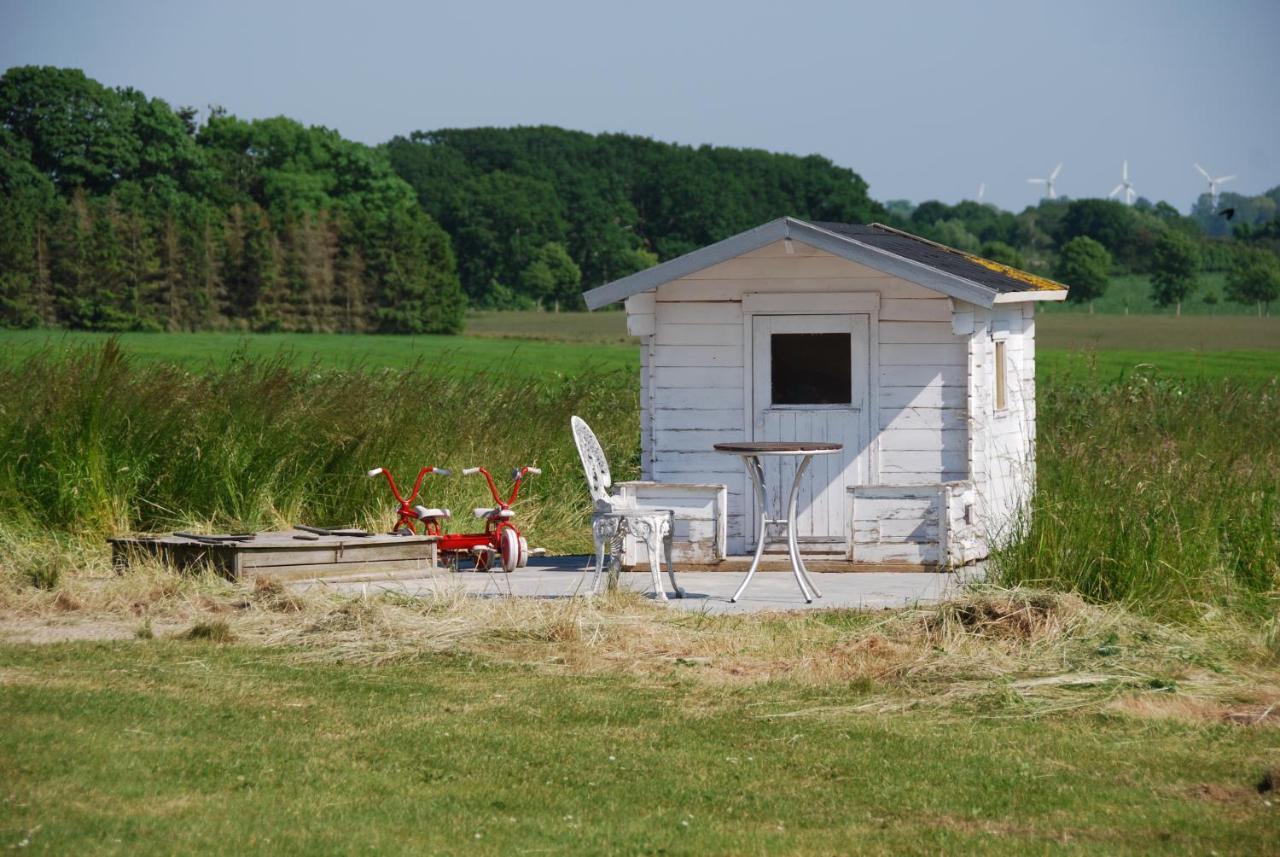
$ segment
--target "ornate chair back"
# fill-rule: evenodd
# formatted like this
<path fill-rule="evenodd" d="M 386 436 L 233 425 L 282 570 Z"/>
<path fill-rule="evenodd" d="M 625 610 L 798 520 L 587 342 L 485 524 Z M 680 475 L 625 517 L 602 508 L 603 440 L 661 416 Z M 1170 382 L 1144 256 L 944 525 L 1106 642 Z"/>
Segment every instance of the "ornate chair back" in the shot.
<path fill-rule="evenodd" d="M 592 497 L 597 505 L 602 504 L 611 505 L 610 487 L 612 483 L 611 475 L 606 456 L 596 436 L 587 423 L 576 415 L 571 417 L 571 425 L 575 442 L 586 476 Z"/>

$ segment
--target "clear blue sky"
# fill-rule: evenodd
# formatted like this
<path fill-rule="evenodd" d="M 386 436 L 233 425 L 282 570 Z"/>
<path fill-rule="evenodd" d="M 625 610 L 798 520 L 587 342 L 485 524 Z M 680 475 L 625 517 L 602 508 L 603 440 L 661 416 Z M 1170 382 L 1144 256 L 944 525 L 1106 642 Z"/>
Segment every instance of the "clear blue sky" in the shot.
<path fill-rule="evenodd" d="M 131 85 L 176 105 L 220 104 L 241 117 L 287 115 L 372 144 L 415 129 L 546 123 L 590 131 L 621 131 L 689 144 L 709 143 L 824 155 L 863 174 L 877 199 L 966 199 L 985 181 L 987 200 L 1019 211 L 1038 191 L 1024 180 L 1065 162 L 1057 188 L 1069 196 L 1103 195 L 1116 185 L 1124 158 L 1139 193 L 1187 208 L 1204 186 L 1191 164 L 1198 161 L 1216 174 L 1239 173 L 1226 189 L 1255 194 L 1280 182 L 1280 2 L 999 2 L 809 3 L 603 2 L 279 2 L 275 0 L 196 2 L 0 0 L 0 68 L 24 64 L 75 66 L 108 85 Z"/>

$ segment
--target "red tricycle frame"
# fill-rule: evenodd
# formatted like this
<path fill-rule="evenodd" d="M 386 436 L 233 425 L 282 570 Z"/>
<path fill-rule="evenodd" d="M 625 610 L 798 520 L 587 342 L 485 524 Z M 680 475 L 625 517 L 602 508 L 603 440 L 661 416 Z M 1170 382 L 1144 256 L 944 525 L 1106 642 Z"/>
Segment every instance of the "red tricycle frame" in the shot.
<path fill-rule="evenodd" d="M 412 504 L 419 494 L 423 480 L 429 472 L 449 476 L 450 470 L 425 466 L 418 474 L 412 491 L 407 498 L 401 494 L 390 472 L 385 468 L 376 468 L 368 472 L 368 476 L 384 475 L 399 505 L 395 530 L 416 533 L 416 524 L 421 522 L 424 534 L 438 537 L 437 549 L 455 571 L 462 557 L 474 557 L 476 571 L 488 571 L 491 567 L 495 556 L 499 557 L 501 570 L 508 572 L 527 565 L 529 554 L 528 541 L 513 522 L 514 512 L 510 506 L 517 501 L 525 477 L 530 474 L 540 474 L 542 470 L 533 466 L 525 466 L 514 471 L 512 489 L 504 500 L 490 474 L 483 466 L 462 469 L 462 475 L 483 474 L 495 504 L 494 508 L 479 508 L 474 510 L 476 516 L 485 520 L 485 531 L 474 533 L 446 533 L 439 522 L 452 517 L 448 509 L 432 508 Z"/>

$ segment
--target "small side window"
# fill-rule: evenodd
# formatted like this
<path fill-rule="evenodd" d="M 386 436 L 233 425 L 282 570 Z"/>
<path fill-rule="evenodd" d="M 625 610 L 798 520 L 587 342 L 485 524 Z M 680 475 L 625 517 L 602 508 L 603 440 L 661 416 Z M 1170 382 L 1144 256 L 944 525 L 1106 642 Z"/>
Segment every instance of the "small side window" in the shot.
<path fill-rule="evenodd" d="M 1003 339 L 994 341 L 995 363 L 995 409 L 999 411 L 1007 409 L 1007 376 L 1006 343 Z"/>

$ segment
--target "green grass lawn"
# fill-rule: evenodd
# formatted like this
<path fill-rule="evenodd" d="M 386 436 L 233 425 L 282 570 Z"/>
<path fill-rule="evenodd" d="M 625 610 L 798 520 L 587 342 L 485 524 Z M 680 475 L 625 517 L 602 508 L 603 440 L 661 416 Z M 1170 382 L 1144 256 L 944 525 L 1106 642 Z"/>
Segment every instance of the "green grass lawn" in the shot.
<path fill-rule="evenodd" d="M 325 334 L 248 334 L 200 332 L 173 334 L 137 333 L 116 334 L 125 351 L 134 358 L 149 361 L 175 362 L 195 370 L 223 365 L 238 355 L 259 359 L 278 357 L 292 363 L 314 363 L 337 368 L 410 368 L 417 365 L 426 371 L 450 372 L 481 371 L 528 375 L 578 372 L 588 368 L 605 370 L 638 366 L 638 353 L 635 344 L 618 342 L 509 338 L 490 336 L 409 336 Z M 76 331 L 0 331 L 0 343 L 7 359 L 18 359 L 45 351 L 57 352 L 70 348 L 101 346 L 111 334 Z"/>
<path fill-rule="evenodd" d="M 4 780 L 0 846 L 50 854 L 298 853 L 590 853 L 1177 854 L 1265 854 L 1280 841 L 1280 802 L 1256 791 L 1267 765 L 1277 763 L 1274 729 L 1137 720 L 1103 714 L 1028 717 L 997 705 L 976 709 L 874 715 L 855 710 L 867 686 L 802 687 L 781 680 L 736 687 L 697 682 L 676 664 L 665 678 L 581 677 L 444 657 L 389 668 L 295 663 L 287 651 L 201 643 L 142 641 L 131 643 L 0 647 L 0 779 Z"/>
<path fill-rule="evenodd" d="M 1041 383 L 1070 382 L 1106 382 L 1141 374 L 1154 378 L 1177 379 L 1230 379 L 1251 382 L 1266 382 L 1280 377 L 1280 351 L 1226 351 L 1200 352 L 1111 350 L 1099 351 L 1044 350 L 1037 353 L 1037 366 Z"/>
<path fill-rule="evenodd" d="M 175 362 L 196 370 L 224 364 L 234 356 L 279 357 L 295 363 L 316 362 L 324 366 L 380 368 L 420 366 L 438 372 L 494 371 L 526 375 L 579 372 L 588 368 L 607 370 L 639 366 L 636 342 L 626 336 L 624 313 L 489 312 L 472 314 L 466 335 L 454 337 L 320 334 L 136 333 L 118 335 L 127 353 L 140 360 Z M 1113 380 L 1140 367 L 1178 376 L 1265 379 L 1280 375 L 1280 318 L 1131 316 L 1042 313 L 1036 321 L 1039 364 L 1046 373 L 1076 377 L 1093 373 L 1102 380 Z M 101 345 L 109 334 L 59 331 L 0 331 L 4 359 L 20 359 L 40 352 Z"/>

